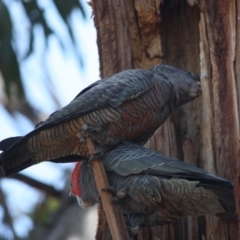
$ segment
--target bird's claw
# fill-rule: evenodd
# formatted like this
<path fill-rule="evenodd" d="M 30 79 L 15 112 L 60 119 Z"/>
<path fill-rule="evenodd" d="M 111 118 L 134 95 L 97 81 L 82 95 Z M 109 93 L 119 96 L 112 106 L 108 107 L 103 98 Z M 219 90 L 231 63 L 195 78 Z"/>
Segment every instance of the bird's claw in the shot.
<path fill-rule="evenodd" d="M 90 157 L 89 162 L 91 162 L 95 160 L 100 159 L 102 158 L 104 154 L 103 151 L 99 150 L 95 150 L 97 151 L 93 152 L 92 156 Z"/>
<path fill-rule="evenodd" d="M 80 142 L 86 142 L 86 137 L 87 137 L 85 133 L 82 131 L 81 131 L 75 135 L 80 139 Z"/>
<path fill-rule="evenodd" d="M 116 189 L 114 187 L 108 186 L 110 187 L 106 187 L 100 190 L 102 191 L 111 193 L 113 195 L 113 199 L 111 201 L 114 203 L 118 204 L 119 203 L 119 199 L 117 195 Z"/>
<path fill-rule="evenodd" d="M 91 137 L 91 134 L 97 133 L 101 130 L 99 128 L 91 126 L 87 124 L 84 124 L 82 127 L 81 131 L 78 134 L 77 132 L 77 136 L 80 140 L 80 142 L 86 142 L 86 139 L 89 137 Z"/>
<path fill-rule="evenodd" d="M 90 133 L 94 133 L 99 132 L 99 128 L 91 126 L 87 124 L 85 124 L 82 126 L 82 130 L 87 137 L 87 133 L 89 136 Z"/>
<path fill-rule="evenodd" d="M 109 186 L 109 187 L 102 188 L 101 191 L 112 193 L 114 195 L 116 195 L 116 191 L 114 187 Z"/>

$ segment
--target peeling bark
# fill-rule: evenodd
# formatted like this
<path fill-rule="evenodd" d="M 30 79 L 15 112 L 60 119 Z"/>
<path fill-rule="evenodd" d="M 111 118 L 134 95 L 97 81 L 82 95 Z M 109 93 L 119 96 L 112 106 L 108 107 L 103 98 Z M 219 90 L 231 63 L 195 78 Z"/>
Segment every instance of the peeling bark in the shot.
<path fill-rule="evenodd" d="M 203 93 L 201 97 L 175 110 L 172 115 L 157 131 L 147 144 L 148 147 L 198 166 L 217 175 L 235 182 L 236 198 L 239 208 L 240 200 L 240 145 L 239 141 L 240 105 L 240 72 L 239 68 L 240 58 L 240 6 L 239 1 L 233 0 L 226 1 L 202 0 L 152 0 L 148 1 L 136 0 L 92 0 L 95 24 L 97 31 L 101 73 L 102 78 L 125 69 L 134 68 L 149 68 L 159 63 L 165 63 L 200 74 Z M 166 239 L 170 240 L 211 239 L 235 240 L 239 238 L 239 226 L 236 219 L 226 220 L 213 217 L 206 217 L 194 218 L 188 217 L 168 226 L 145 228 L 139 233 L 137 239 Z M 99 232 L 103 233 L 108 231 L 106 225 L 101 225 Z M 96 239 L 105 239 L 103 234 L 98 234 Z"/>

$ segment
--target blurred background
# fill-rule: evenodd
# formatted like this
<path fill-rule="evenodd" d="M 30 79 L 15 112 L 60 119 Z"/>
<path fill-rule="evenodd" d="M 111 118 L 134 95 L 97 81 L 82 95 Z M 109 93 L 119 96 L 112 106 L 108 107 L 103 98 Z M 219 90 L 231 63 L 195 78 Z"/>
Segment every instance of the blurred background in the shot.
<path fill-rule="evenodd" d="M 96 42 L 96 33 L 91 14 L 91 7 L 83 0 L 0 0 L 0 141 L 7 137 L 23 135 L 34 129 L 35 124 L 47 118 L 49 114 L 68 104 L 81 90 L 99 78 L 98 54 Z M 75 164 L 64 164 L 42 163 L 24 170 L 20 173 L 10 177 L 0 179 L 0 240 L 25 239 L 38 240 L 42 239 L 57 240 L 86 240 L 94 239 L 96 224 L 96 207 L 83 211 L 78 205 L 74 197 L 69 197 L 69 177 Z"/>

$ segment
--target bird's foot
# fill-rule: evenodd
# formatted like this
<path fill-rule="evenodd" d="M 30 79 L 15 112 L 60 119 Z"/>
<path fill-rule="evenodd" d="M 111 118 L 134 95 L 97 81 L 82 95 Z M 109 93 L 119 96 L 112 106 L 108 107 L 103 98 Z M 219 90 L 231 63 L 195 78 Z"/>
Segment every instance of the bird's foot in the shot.
<path fill-rule="evenodd" d="M 120 199 L 118 195 L 119 195 L 115 188 L 110 186 L 108 187 L 106 187 L 100 190 L 102 191 L 111 193 L 113 195 L 113 199 L 111 201 L 114 203 L 118 204 L 120 201 Z"/>
<path fill-rule="evenodd" d="M 115 197 L 116 193 L 116 189 L 113 187 L 109 186 L 109 187 L 102 188 L 101 191 L 108 192 L 114 195 Z"/>
<path fill-rule="evenodd" d="M 84 124 L 82 127 L 82 131 L 86 133 L 87 134 L 96 133 L 100 131 L 100 129 L 96 127 L 88 125 L 89 124 Z"/>
<path fill-rule="evenodd" d="M 80 139 L 80 142 L 86 142 L 86 134 L 82 131 L 80 131 L 80 132 L 75 135 Z"/>
<path fill-rule="evenodd" d="M 77 132 L 77 136 L 80 140 L 80 142 L 86 142 L 87 137 L 91 137 L 91 134 L 95 134 L 99 132 L 101 130 L 98 128 L 93 126 L 87 125 L 89 124 L 84 124 L 82 127 L 81 131 L 78 134 Z"/>
<path fill-rule="evenodd" d="M 109 186 L 110 187 L 106 187 L 102 189 L 102 191 L 108 192 L 112 194 L 115 198 L 115 200 L 113 201 L 117 202 L 121 199 L 125 197 L 127 193 L 125 186 L 124 188 L 119 188 L 121 189 L 116 190 L 116 188 Z"/>
<path fill-rule="evenodd" d="M 92 155 L 89 159 L 88 162 L 90 163 L 95 160 L 99 159 L 103 159 L 102 158 L 104 154 L 102 150 L 95 150 L 95 153 L 94 151 Z"/>

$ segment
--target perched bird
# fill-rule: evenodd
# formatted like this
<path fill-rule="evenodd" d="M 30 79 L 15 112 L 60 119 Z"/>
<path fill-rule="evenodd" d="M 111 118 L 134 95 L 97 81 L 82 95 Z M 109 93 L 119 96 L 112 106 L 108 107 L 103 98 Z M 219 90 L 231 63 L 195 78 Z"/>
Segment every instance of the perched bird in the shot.
<path fill-rule="evenodd" d="M 235 215 L 235 203 L 232 183 L 219 177 L 214 176 L 207 172 L 196 167 L 178 160 L 165 156 L 134 143 L 124 142 L 112 150 L 106 153 L 103 158 L 103 162 L 107 175 L 110 187 L 102 190 L 113 192 L 115 201 L 120 208 L 128 217 L 130 225 L 130 229 L 135 235 L 142 226 L 150 226 L 166 224 L 173 222 L 181 217 L 188 216 L 216 215 L 222 217 L 229 217 Z M 92 169 L 86 161 L 80 161 L 76 165 L 72 173 L 70 184 L 71 193 L 76 196 L 81 207 L 85 208 L 91 206 L 99 201 L 99 197 L 96 186 Z"/>
<path fill-rule="evenodd" d="M 105 152 L 123 141 L 132 141 L 143 145 L 160 125 L 164 122 L 171 112 L 174 107 L 181 105 L 195 98 L 201 93 L 201 89 L 199 79 L 197 75 L 166 65 L 160 64 L 149 70 L 137 69 L 126 70 L 94 83 L 80 92 L 75 99 L 66 106 L 50 115 L 48 119 L 38 124 L 34 130 L 23 137 L 8 138 L 0 142 L 0 150 L 4 151 L 0 156 L 0 164 L 5 175 L 9 175 L 17 172 L 41 161 L 64 162 L 73 161 L 80 158 L 89 158 L 89 153 L 86 142 L 86 135 L 90 138 L 95 146 L 96 152 L 93 154 L 101 156 Z"/>

